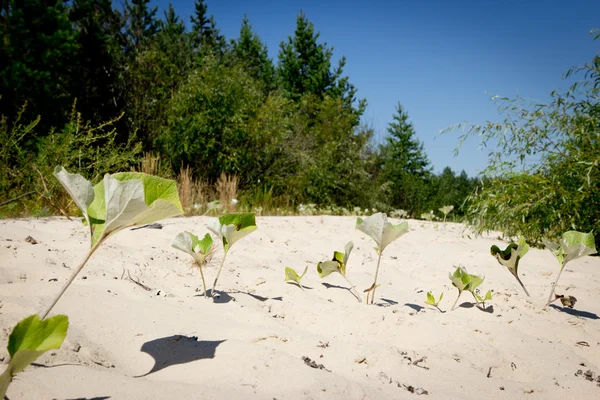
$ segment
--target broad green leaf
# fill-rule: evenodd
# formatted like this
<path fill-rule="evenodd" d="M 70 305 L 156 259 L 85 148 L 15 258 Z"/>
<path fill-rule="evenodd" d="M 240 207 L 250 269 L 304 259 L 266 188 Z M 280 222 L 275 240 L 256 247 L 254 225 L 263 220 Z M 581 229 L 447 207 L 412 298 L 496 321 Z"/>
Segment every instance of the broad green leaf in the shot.
<path fill-rule="evenodd" d="M 306 266 L 304 271 L 302 275 L 298 275 L 296 271 L 293 269 L 289 267 L 285 267 L 285 281 L 292 281 L 298 284 L 298 285 L 302 285 L 299 283 L 306 273 L 308 269 L 308 266 Z"/>
<path fill-rule="evenodd" d="M 227 253 L 229 249 L 234 243 L 256 230 L 255 215 L 252 213 L 246 213 L 242 214 L 227 214 L 215 219 L 208 225 L 208 229 L 215 233 L 222 241 L 225 253 Z"/>
<path fill-rule="evenodd" d="M 439 208 L 439 211 L 443 213 L 444 215 L 445 216 L 449 214 L 454 208 L 454 206 L 452 205 L 449 205 L 445 206 L 441 207 L 443 208 Z"/>
<path fill-rule="evenodd" d="M 511 274 L 515 277 L 528 296 L 530 295 L 518 276 L 518 270 L 520 259 L 528 252 L 529 248 L 523 236 L 519 236 L 518 243 L 510 243 L 505 250 L 501 250 L 497 245 L 492 245 L 490 251 L 491 255 L 495 257 L 499 263 L 507 268 Z"/>
<path fill-rule="evenodd" d="M 435 297 L 433 296 L 431 292 L 427 292 L 427 300 L 424 302 L 427 304 L 434 306 L 436 305 Z"/>
<path fill-rule="evenodd" d="M 582 257 L 597 253 L 595 246 L 594 237 L 592 232 L 586 233 L 575 231 L 568 231 L 563 234 L 560 243 L 545 241 L 544 243 L 553 253 L 561 265 L 561 270 L 570 261 Z"/>
<path fill-rule="evenodd" d="M 357 218 L 356 227 L 358 229 L 372 238 L 376 242 L 379 253 L 380 253 L 392 242 L 404 234 L 408 232 L 408 224 L 406 221 L 397 225 L 393 225 L 387 221 L 387 216 L 383 213 L 376 213 L 363 220 L 362 218 Z"/>
<path fill-rule="evenodd" d="M 468 288 L 469 291 L 473 292 L 483 283 L 484 279 L 485 278 L 475 275 L 468 274 L 470 282 Z"/>
<path fill-rule="evenodd" d="M 350 254 L 353 248 L 353 243 L 354 242 L 350 241 L 346 244 L 345 248 L 345 252 L 343 256 L 343 263 L 342 261 L 344 268 L 343 267 L 345 275 L 345 266 L 347 265 Z"/>
<path fill-rule="evenodd" d="M 486 293 L 485 298 L 484 296 L 484 301 L 488 301 L 492 300 L 492 291 L 490 290 L 489 289 Z"/>
<path fill-rule="evenodd" d="M 324 278 L 332 273 L 337 272 L 341 273 L 342 264 L 339 261 L 335 260 L 334 261 L 330 261 L 320 262 L 317 264 L 317 271 L 320 277 L 320 278 Z"/>
<path fill-rule="evenodd" d="M 453 285 L 461 292 L 468 289 L 471 282 L 471 277 L 462 267 L 458 267 L 453 274 L 449 274 L 450 279 Z"/>
<path fill-rule="evenodd" d="M 59 181 L 80 209 L 87 223 L 91 227 L 88 215 L 88 208 L 94 199 L 94 191 L 91 183 L 82 176 L 78 174 L 72 174 L 68 172 L 61 166 L 57 166 L 54 171 L 54 175 Z"/>
<path fill-rule="evenodd" d="M 90 192 L 91 184 L 79 175 L 69 173 L 61 167 L 57 167 L 54 174 L 81 209 L 90 227 L 91 235 L 91 246 L 94 247 L 101 239 L 129 226 L 147 224 L 162 219 L 180 215 L 183 211 L 179 200 L 176 183 L 172 181 L 146 174 L 130 172 L 111 175 L 107 173 L 102 182 L 99 182 Z"/>
<path fill-rule="evenodd" d="M 171 246 L 191 255 L 199 265 L 203 264 L 212 249 L 213 241 L 212 237 L 207 233 L 202 240 L 199 240 L 197 236 L 187 231 L 178 234 L 174 239 Z"/>
<path fill-rule="evenodd" d="M 7 348 L 10 356 L 10 361 L 6 369 L 0 378 L 0 398 L 4 398 L 9 383 L 11 382 L 14 375 L 22 371 L 45 352 L 51 349 L 58 349 L 62 344 L 66 336 L 68 325 L 68 317 L 64 315 L 58 315 L 41 321 L 38 315 L 32 315 L 19 322 L 13 329 L 12 333 L 10 334 Z"/>

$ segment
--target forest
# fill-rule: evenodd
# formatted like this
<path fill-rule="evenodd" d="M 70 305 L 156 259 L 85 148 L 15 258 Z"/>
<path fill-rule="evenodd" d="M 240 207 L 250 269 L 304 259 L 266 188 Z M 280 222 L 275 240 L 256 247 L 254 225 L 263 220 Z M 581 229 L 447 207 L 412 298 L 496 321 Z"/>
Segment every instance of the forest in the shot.
<path fill-rule="evenodd" d="M 241 20 L 238 38 L 224 38 L 205 0 L 195 0 L 195 11 L 187 25 L 171 5 L 162 15 L 145 0 L 127 0 L 119 7 L 109 0 L 25 1 L 2 0 L 0 12 L 0 168 L 0 217 L 71 214 L 75 210 L 51 174 L 58 164 L 97 183 L 106 172 L 137 170 L 179 180 L 182 201 L 188 214 L 206 213 L 212 201 L 236 202 L 236 208 L 264 215 L 306 212 L 341 214 L 376 210 L 412 218 L 441 217 L 440 207 L 453 206 L 451 218 L 468 222 L 478 233 L 497 228 L 509 235 L 523 234 L 533 242 L 558 235 L 567 229 L 598 230 L 600 207 L 598 172 L 600 148 L 600 59 L 595 55 L 590 63 L 566 74 L 581 77 L 566 93 L 553 92 L 550 104 L 530 104 L 520 99 L 498 98 L 498 109 L 503 121 L 484 125 L 449 127 L 463 129 L 461 140 L 474 136 L 497 143 L 490 155 L 490 165 L 478 178 L 447 168 L 436 174 L 400 97 L 383 141 L 375 141 L 373 129 L 361 119 L 368 103 L 344 72 L 346 61 L 342 54 L 334 64 L 333 51 L 301 10 L 288 38 L 281 38 L 276 64 L 246 17 Z M 537 162 L 523 166 L 523 159 L 535 154 Z"/>

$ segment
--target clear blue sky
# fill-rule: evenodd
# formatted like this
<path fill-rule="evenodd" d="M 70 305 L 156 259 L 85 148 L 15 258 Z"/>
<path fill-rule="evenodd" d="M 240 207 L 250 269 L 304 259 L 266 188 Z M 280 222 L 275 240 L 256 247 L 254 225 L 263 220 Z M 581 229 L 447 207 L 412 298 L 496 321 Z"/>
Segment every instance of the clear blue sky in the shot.
<path fill-rule="evenodd" d="M 362 121 L 374 127 L 378 141 L 383 139 L 398 102 L 406 109 L 436 173 L 449 166 L 456 171 L 465 170 L 471 177 L 487 166 L 487 150 L 480 150 L 477 139 L 470 140 L 455 158 L 453 152 L 459 132 L 438 136 L 438 131 L 453 124 L 465 121 L 476 123 L 500 120 L 490 96 L 497 94 L 513 98 L 517 95 L 539 102 L 547 102 L 551 90 L 569 87 L 560 76 L 569 68 L 589 61 L 600 51 L 600 40 L 593 41 L 588 31 L 600 27 L 600 0 L 556 0 L 502 1 L 484 0 L 452 1 L 448 0 L 378 1 L 331 0 L 311 1 L 279 0 L 275 1 L 206 0 L 209 15 L 213 13 L 220 31 L 229 39 L 238 37 L 241 21 L 245 12 L 254 30 L 268 46 L 270 56 L 276 61 L 280 43 L 294 32 L 298 13 L 303 10 L 319 32 L 321 41 L 333 46 L 335 62 L 343 55 L 347 58 L 345 73 L 358 90 L 358 96 L 367 99 L 369 105 Z M 172 3 L 187 25 L 194 10 L 194 0 L 178 1 Z M 153 0 L 152 5 L 158 5 L 161 19 L 169 0 Z"/>

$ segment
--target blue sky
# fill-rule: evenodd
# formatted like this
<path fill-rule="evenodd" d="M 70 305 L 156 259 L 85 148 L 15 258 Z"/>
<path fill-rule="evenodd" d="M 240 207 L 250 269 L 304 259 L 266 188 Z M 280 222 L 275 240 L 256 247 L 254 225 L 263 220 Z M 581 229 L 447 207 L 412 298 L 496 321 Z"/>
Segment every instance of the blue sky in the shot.
<path fill-rule="evenodd" d="M 456 158 L 453 152 L 460 133 L 437 135 L 440 130 L 453 124 L 465 121 L 476 123 L 501 120 L 490 97 L 495 94 L 513 98 L 517 95 L 538 102 L 547 102 L 552 89 L 568 88 L 569 83 L 560 77 L 568 68 L 590 61 L 600 50 L 600 40 L 593 41 L 589 31 L 600 26 L 600 1 L 555 0 L 503 1 L 482 0 L 456 1 L 433 0 L 395 1 L 363 1 L 345 0 L 298 1 L 288 0 L 270 1 L 206 0 L 209 14 L 214 14 L 219 30 L 229 39 L 238 37 L 242 17 L 246 13 L 254 30 L 268 46 L 270 56 L 276 61 L 280 43 L 295 31 L 297 13 L 303 10 L 319 32 L 321 41 L 333 46 L 335 62 L 343 55 L 347 58 L 345 73 L 358 90 L 358 96 L 367 99 L 369 105 L 362 121 L 374 127 L 378 140 L 383 140 L 398 102 L 406 109 L 436 173 L 449 166 L 456 171 L 465 170 L 471 177 L 487 166 L 487 150 L 480 148 L 478 139 L 469 140 Z M 172 1 L 177 12 L 187 23 L 194 10 L 194 0 Z M 151 4 L 158 5 L 161 18 L 170 1 L 153 0 Z"/>

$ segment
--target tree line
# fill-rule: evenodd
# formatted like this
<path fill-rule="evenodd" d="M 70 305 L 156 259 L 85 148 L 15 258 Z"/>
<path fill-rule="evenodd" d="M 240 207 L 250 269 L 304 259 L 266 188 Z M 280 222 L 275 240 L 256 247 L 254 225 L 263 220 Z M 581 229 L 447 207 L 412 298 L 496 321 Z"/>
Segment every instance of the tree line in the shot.
<path fill-rule="evenodd" d="M 47 207 L 54 207 L 50 170 L 58 163 L 96 181 L 105 173 L 136 166 L 144 154 L 158 154 L 161 175 L 173 177 L 183 168 L 189 168 L 195 178 L 213 184 L 223 173 L 238 176 L 243 200 L 251 206 L 266 192 L 279 204 L 374 208 L 385 211 L 404 209 L 412 216 L 453 204 L 459 216 L 462 212 L 460 206 L 476 185 L 475 179 L 447 168 L 435 175 L 406 111 L 399 102 L 383 143 L 375 142 L 372 128 L 360 122 L 368 101 L 358 97 L 358 90 L 344 73 L 345 57 L 333 63 L 333 47 L 328 46 L 303 11 L 298 14 L 294 32 L 280 44 L 277 64 L 269 57 L 267 49 L 246 17 L 242 19 L 238 38 L 225 38 L 203 0 L 196 0 L 188 29 L 171 4 L 161 17 L 147 0 L 126 0 L 121 8 L 114 7 L 112 0 L 28 1 L 0 0 L 0 78 L 1 200 L 11 199 L 32 190 Z M 25 200 L 14 203 L 13 207 L 27 207 Z"/>

